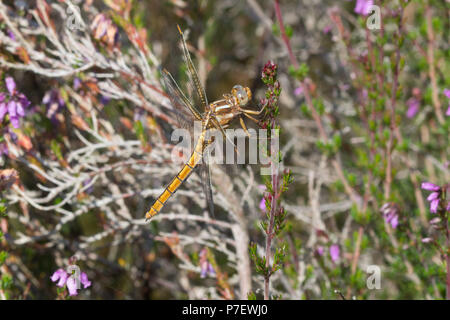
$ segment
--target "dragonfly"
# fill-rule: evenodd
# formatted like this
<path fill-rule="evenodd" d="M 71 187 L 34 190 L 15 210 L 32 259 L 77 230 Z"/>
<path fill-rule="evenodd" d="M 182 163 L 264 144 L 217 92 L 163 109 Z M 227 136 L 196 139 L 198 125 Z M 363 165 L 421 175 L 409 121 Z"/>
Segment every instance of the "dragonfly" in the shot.
<path fill-rule="evenodd" d="M 201 132 L 195 144 L 192 152 L 188 160 L 167 186 L 145 215 L 146 221 L 158 214 L 166 203 L 178 189 L 189 177 L 196 167 L 201 167 L 202 184 L 208 205 L 210 214 L 214 215 L 214 204 L 212 198 L 212 192 L 210 174 L 210 170 L 207 161 L 203 161 L 205 149 L 212 143 L 213 139 L 208 139 L 206 134 L 207 130 L 219 130 L 224 138 L 228 140 L 224 130 L 230 125 L 233 120 L 239 118 L 240 124 L 246 134 L 250 136 L 244 121 L 244 116 L 259 124 L 259 121 L 254 117 L 260 115 L 264 110 L 264 106 L 258 111 L 244 108 L 251 102 L 252 95 L 251 90 L 247 87 L 236 85 L 231 89 L 231 93 L 224 94 L 222 99 L 209 103 L 204 88 L 201 83 L 196 69 L 192 61 L 186 42 L 184 35 L 179 26 L 177 26 L 181 39 L 181 45 L 183 53 L 183 58 L 190 84 L 199 101 L 200 109 L 193 102 L 182 90 L 173 77 L 167 70 L 163 69 L 161 73 L 162 79 L 166 88 L 166 92 L 177 115 L 178 121 L 184 123 L 184 126 L 192 127 L 195 121 L 201 121 Z M 199 109 L 204 111 L 200 113 Z"/>

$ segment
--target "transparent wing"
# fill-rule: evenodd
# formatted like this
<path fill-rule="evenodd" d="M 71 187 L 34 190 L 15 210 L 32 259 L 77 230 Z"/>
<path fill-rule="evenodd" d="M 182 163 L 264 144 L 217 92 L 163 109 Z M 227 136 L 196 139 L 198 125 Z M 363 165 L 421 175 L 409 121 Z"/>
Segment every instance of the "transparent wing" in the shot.
<path fill-rule="evenodd" d="M 195 86 L 194 90 L 197 94 L 199 98 L 203 108 L 206 111 L 208 107 L 208 103 L 206 93 L 199 79 L 198 74 L 193 63 L 188 50 L 186 42 L 184 38 L 184 35 L 179 26 L 177 25 L 182 40 L 183 58 L 185 63 L 187 67 L 187 73 L 191 83 Z"/>
<path fill-rule="evenodd" d="M 206 160 L 205 162 L 199 165 L 199 173 L 201 180 L 203 191 L 205 195 L 206 200 L 209 214 L 210 214 L 210 218 L 215 218 L 214 209 L 214 205 L 212 191 L 211 180 L 210 167 L 207 162 Z M 207 154 L 207 152 L 204 153 Z"/>
<path fill-rule="evenodd" d="M 197 173 L 199 175 L 205 197 L 206 201 L 206 205 L 210 216 L 210 218 L 215 218 L 214 211 L 214 204 L 212 192 L 211 177 L 209 162 L 210 163 L 211 144 L 214 140 L 214 138 L 208 138 L 208 132 L 206 132 L 206 139 L 203 144 L 202 148 L 203 160 L 198 164 Z M 203 125 L 202 129 L 207 131 L 209 121 L 211 120 L 209 116 L 207 116 L 206 121 Z"/>
<path fill-rule="evenodd" d="M 161 73 L 163 82 L 165 86 L 168 96 L 174 108 L 174 112 L 181 127 L 191 129 L 195 120 L 201 120 L 201 115 L 190 100 L 184 94 L 172 76 L 168 71 L 164 69 Z"/>

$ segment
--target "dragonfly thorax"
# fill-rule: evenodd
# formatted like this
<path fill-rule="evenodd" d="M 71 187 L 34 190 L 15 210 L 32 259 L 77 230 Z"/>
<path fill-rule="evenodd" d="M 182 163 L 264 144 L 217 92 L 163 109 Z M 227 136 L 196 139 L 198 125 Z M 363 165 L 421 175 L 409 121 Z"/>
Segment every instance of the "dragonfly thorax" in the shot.
<path fill-rule="evenodd" d="M 241 107 L 245 106 L 249 102 L 251 98 L 251 92 L 249 88 L 245 88 L 240 85 L 235 85 L 232 89 L 230 94 L 225 94 L 223 99 L 215 101 L 210 104 L 210 109 L 217 120 L 222 127 L 226 128 L 231 121 L 242 114 Z"/>
<path fill-rule="evenodd" d="M 219 124 L 223 127 L 227 127 L 230 122 L 239 115 L 241 114 L 239 107 L 237 103 L 236 98 L 231 95 L 224 95 L 224 99 L 218 100 L 210 104 L 210 108 L 212 111 L 214 117 L 218 120 Z"/>

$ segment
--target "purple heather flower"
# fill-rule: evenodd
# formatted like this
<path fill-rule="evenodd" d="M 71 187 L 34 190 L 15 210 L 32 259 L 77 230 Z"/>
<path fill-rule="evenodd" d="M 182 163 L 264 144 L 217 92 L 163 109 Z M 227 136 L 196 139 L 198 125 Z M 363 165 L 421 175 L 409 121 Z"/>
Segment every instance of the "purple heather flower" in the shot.
<path fill-rule="evenodd" d="M 30 102 L 24 94 L 17 91 L 16 88 L 16 83 L 12 77 L 6 77 L 5 84 L 9 94 L 1 93 L 0 96 L 0 121 L 2 121 L 7 112 L 9 115 L 9 119 L 14 128 L 19 128 L 19 119 L 25 116 L 25 110 L 30 104 Z"/>
<path fill-rule="evenodd" d="M 260 202 L 259 205 L 260 210 L 264 212 L 266 211 L 266 202 L 264 197 L 263 197 Z"/>
<path fill-rule="evenodd" d="M 91 25 L 91 29 L 94 31 L 94 35 L 96 39 L 100 39 L 102 37 L 106 34 L 109 20 L 104 14 L 98 14 L 94 19 L 94 20 Z"/>
<path fill-rule="evenodd" d="M 0 157 L 4 155 L 7 156 L 8 156 L 9 153 L 8 148 L 6 143 L 0 143 Z"/>
<path fill-rule="evenodd" d="M 319 256 L 323 256 L 324 252 L 324 250 L 323 246 L 318 246 L 316 252 L 317 250 L 317 252 Z"/>
<path fill-rule="evenodd" d="M 200 277 L 203 278 L 204 278 L 209 274 L 211 276 L 215 276 L 215 271 L 212 265 L 208 262 L 207 264 L 203 265 L 201 269 L 201 273 Z"/>
<path fill-rule="evenodd" d="M 100 97 L 100 103 L 103 105 L 107 105 L 111 100 L 112 99 L 106 96 L 102 95 Z"/>
<path fill-rule="evenodd" d="M 436 199 L 430 202 L 430 211 L 433 213 L 437 213 L 438 208 L 439 204 L 439 199 Z"/>
<path fill-rule="evenodd" d="M 201 250 L 199 256 L 200 256 L 199 263 L 201 268 L 201 272 L 200 276 L 201 278 L 205 278 L 208 274 L 211 276 L 215 276 L 216 274 L 214 269 L 210 262 L 208 260 L 207 255 L 207 251 L 205 248 Z"/>
<path fill-rule="evenodd" d="M 408 118 L 412 118 L 416 115 L 419 110 L 420 103 L 418 102 L 420 101 L 415 98 L 411 98 L 407 101 L 408 109 L 406 115 Z"/>
<path fill-rule="evenodd" d="M 51 277 L 51 281 L 54 282 L 58 281 L 58 283 L 56 285 L 59 287 L 64 287 L 64 286 L 66 283 L 68 277 L 68 273 L 63 269 L 59 269 L 55 271 Z"/>
<path fill-rule="evenodd" d="M 89 186 L 85 189 L 84 190 L 86 193 L 91 194 L 93 191 L 93 185 L 87 186 L 90 184 L 91 184 L 92 180 L 91 179 L 87 179 L 82 182 L 83 186 L 84 187 Z"/>
<path fill-rule="evenodd" d="M 432 201 L 438 199 L 440 194 L 439 192 L 434 192 L 432 193 L 427 197 L 427 201 L 431 202 Z"/>
<path fill-rule="evenodd" d="M 15 184 L 18 182 L 19 178 L 18 172 L 14 169 L 2 169 L 4 170 L 0 170 L 0 192 L 4 190 L 8 190 L 9 189 Z"/>
<path fill-rule="evenodd" d="M 8 30 L 7 33 L 9 38 L 14 41 L 16 40 L 16 38 L 14 34 L 11 30 Z"/>
<path fill-rule="evenodd" d="M 68 291 L 70 296 L 76 296 L 78 294 L 77 290 L 77 286 L 76 279 L 73 277 L 71 277 L 67 279 L 66 283 Z"/>
<path fill-rule="evenodd" d="M 300 96 L 303 92 L 303 88 L 304 87 L 301 86 L 297 87 L 294 91 L 294 95 L 296 96 Z"/>
<path fill-rule="evenodd" d="M 384 218 L 385 218 L 386 222 L 391 224 L 392 228 L 396 229 L 395 228 L 398 226 L 398 216 L 395 212 L 391 212 L 387 214 L 386 214 Z"/>
<path fill-rule="evenodd" d="M 438 217 L 436 217 L 430 220 L 430 224 L 433 225 L 437 224 L 441 222 L 441 219 Z"/>
<path fill-rule="evenodd" d="M 391 224 L 392 228 L 394 228 L 394 229 L 398 226 L 399 222 L 398 210 L 397 206 L 393 203 L 387 203 L 382 206 L 380 210 L 383 214 L 384 218 L 386 222 L 387 223 Z"/>
<path fill-rule="evenodd" d="M 421 188 L 428 191 L 434 191 L 427 197 L 427 201 L 431 202 L 430 203 L 430 212 L 435 213 L 437 213 L 438 207 L 439 207 L 440 197 L 442 191 L 440 186 L 434 184 L 429 182 L 424 182 L 421 184 Z"/>
<path fill-rule="evenodd" d="M 13 131 L 8 128 L 7 127 L 7 132 L 9 135 L 11 139 L 11 141 L 15 143 L 18 142 L 18 138 L 17 134 L 13 132 Z"/>
<path fill-rule="evenodd" d="M 83 284 L 83 286 L 85 289 L 91 286 L 91 281 L 89 281 L 89 280 L 86 273 L 85 272 L 81 272 L 80 279 L 81 284 Z"/>
<path fill-rule="evenodd" d="M 364 88 L 362 91 L 362 94 L 361 92 L 363 100 L 367 100 L 368 96 L 368 92 L 367 89 Z"/>
<path fill-rule="evenodd" d="M 337 244 L 333 244 L 332 246 L 331 244 L 329 251 L 330 249 L 330 255 L 333 262 L 337 262 L 335 261 L 339 260 L 340 254 L 340 250 L 338 245 Z"/>
<path fill-rule="evenodd" d="M 449 99 L 450 99 L 450 89 L 444 89 L 444 91 L 443 92 L 445 96 Z"/>
<path fill-rule="evenodd" d="M 273 63 L 273 62 L 269 60 L 264 66 L 261 77 L 264 79 L 269 79 L 274 77 L 275 75 L 276 77 L 277 69 L 277 65 Z"/>
<path fill-rule="evenodd" d="M 449 99 L 450 99 L 450 89 L 444 89 L 444 91 L 443 92 L 445 96 Z M 450 101 L 447 109 L 447 110 L 445 114 L 447 115 L 445 116 L 450 116 Z"/>
<path fill-rule="evenodd" d="M 144 110 L 140 108 L 136 108 L 134 111 L 134 113 L 133 118 L 135 122 L 139 121 L 143 121 L 145 120 L 145 116 L 146 114 L 145 110 Z"/>
<path fill-rule="evenodd" d="M 113 23 L 111 19 L 107 18 L 105 14 L 102 13 L 97 15 L 94 19 L 93 23 L 91 25 L 91 29 L 94 35 L 94 38 L 99 40 L 103 38 L 108 45 L 117 45 L 119 38 L 119 31 L 117 26 Z"/>
<path fill-rule="evenodd" d="M 429 243 L 433 241 L 433 239 L 428 237 L 429 238 L 424 238 L 421 240 L 423 244 L 424 243 Z"/>
<path fill-rule="evenodd" d="M 421 184 L 421 188 L 425 190 L 432 191 L 440 191 L 441 189 L 441 187 L 432 183 L 428 182 L 424 182 Z"/>
<path fill-rule="evenodd" d="M 77 90 L 81 87 L 82 83 L 80 79 L 77 77 L 75 77 L 73 81 L 73 87 L 76 91 Z"/>
<path fill-rule="evenodd" d="M 398 226 L 398 215 L 394 215 L 391 219 L 390 221 L 391 225 L 394 229 Z"/>
<path fill-rule="evenodd" d="M 70 296 L 76 296 L 78 293 L 77 282 L 74 276 L 71 277 L 67 271 L 61 268 L 57 270 L 56 270 L 51 277 L 51 281 L 54 282 L 58 281 L 57 286 L 63 288 L 66 284 Z M 80 277 L 80 283 L 83 284 L 84 289 L 88 288 L 91 284 L 85 272 L 81 272 Z"/>
<path fill-rule="evenodd" d="M 10 127 L 5 127 L 0 130 L 0 136 L 1 134 L 4 138 L 9 137 L 7 139 L 3 139 L 3 140 L 0 144 L 0 157 L 9 155 L 9 150 L 8 145 L 5 140 L 9 140 L 13 144 L 17 143 L 18 140 L 18 136 L 12 131 Z"/>
<path fill-rule="evenodd" d="M 70 296 L 75 296 L 78 294 L 77 289 L 78 291 L 76 279 L 73 277 L 69 277 L 66 283 L 69 293 Z M 82 272 L 80 275 L 80 281 L 84 288 L 90 287 L 91 283 L 88 279 L 86 273 Z"/>
<path fill-rule="evenodd" d="M 329 33 L 332 29 L 332 25 L 328 25 L 323 28 L 323 33 L 325 34 Z"/>
<path fill-rule="evenodd" d="M 11 95 L 15 94 L 16 86 L 14 79 L 12 77 L 8 77 L 5 79 L 5 83 L 8 90 Z"/>
<path fill-rule="evenodd" d="M 373 5 L 373 1 L 371 0 L 357 0 L 356 3 L 354 10 L 355 13 L 366 16 L 367 15 L 369 14 L 371 6 Z"/>
<path fill-rule="evenodd" d="M 52 89 L 54 90 L 47 91 L 43 98 L 42 102 L 46 107 L 46 116 L 54 122 L 56 121 L 56 115 L 64 106 L 65 108 L 65 103 L 58 89 Z"/>
<path fill-rule="evenodd" d="M 4 96 L 0 98 L 0 121 L 2 121 L 8 110 L 7 107 L 7 105 L 4 101 L 3 103 L 4 97 Z"/>
<path fill-rule="evenodd" d="M 261 211 L 265 212 L 266 210 L 266 204 L 265 197 L 263 196 L 259 204 L 259 207 Z M 266 186 L 261 184 L 262 185 L 258 185 L 258 188 L 264 191 L 266 190 Z"/>

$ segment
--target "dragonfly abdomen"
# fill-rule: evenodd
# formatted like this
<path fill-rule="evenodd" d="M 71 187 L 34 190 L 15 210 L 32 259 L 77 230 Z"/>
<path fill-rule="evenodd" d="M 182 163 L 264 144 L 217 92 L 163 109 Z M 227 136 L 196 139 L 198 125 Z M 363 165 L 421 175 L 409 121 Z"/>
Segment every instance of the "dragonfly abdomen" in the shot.
<path fill-rule="evenodd" d="M 203 147 L 205 137 L 203 133 L 200 137 L 192 154 L 188 161 L 179 172 L 172 180 L 162 193 L 154 203 L 150 209 L 145 215 L 147 220 L 158 214 L 164 205 L 172 195 L 176 192 L 183 182 L 187 179 L 190 174 L 199 163 L 202 159 Z"/>

